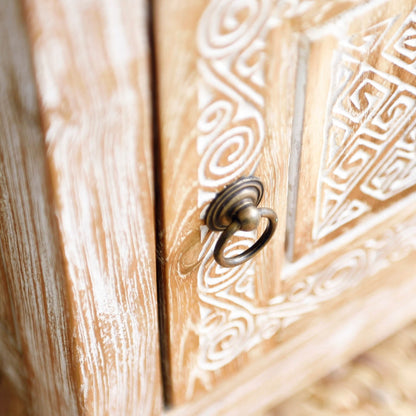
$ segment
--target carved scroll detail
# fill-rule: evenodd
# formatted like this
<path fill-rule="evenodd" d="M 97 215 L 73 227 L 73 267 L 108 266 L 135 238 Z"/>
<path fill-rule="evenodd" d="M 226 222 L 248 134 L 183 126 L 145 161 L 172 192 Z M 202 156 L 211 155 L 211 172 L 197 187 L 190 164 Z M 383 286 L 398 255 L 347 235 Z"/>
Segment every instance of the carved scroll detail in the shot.
<path fill-rule="evenodd" d="M 199 117 L 197 146 L 200 157 L 198 207 L 202 219 L 209 203 L 218 191 L 241 176 L 253 174 L 260 159 L 265 132 L 263 92 L 265 87 L 265 46 L 268 33 L 279 24 L 277 2 L 264 0 L 211 0 L 199 22 L 198 39 L 200 84 L 198 90 Z M 318 273 L 310 275 L 264 305 L 256 303 L 256 278 L 253 260 L 232 269 L 221 268 L 213 258 L 213 250 L 217 237 L 202 226 L 197 288 L 200 304 L 200 319 L 195 328 L 199 341 L 196 364 L 192 370 L 187 396 L 191 398 L 196 380 L 210 386 L 209 372 L 215 372 L 233 361 L 236 357 L 252 348 L 328 300 L 336 296 L 416 249 L 416 216 L 404 224 L 391 228 L 378 238 L 368 240 L 361 246 L 342 255 Z M 416 90 L 406 86 L 394 77 L 382 73 L 364 63 L 355 78 L 348 65 L 341 65 L 334 75 L 338 93 L 334 111 L 344 116 L 334 118 L 328 131 L 329 155 L 324 163 L 330 167 L 334 160 L 334 178 L 325 176 L 322 181 L 329 190 L 321 190 L 322 197 L 328 199 L 327 210 L 338 201 L 329 195 L 355 184 L 362 175 L 363 167 L 384 149 L 392 134 L 385 136 L 386 129 L 394 129 L 396 147 L 406 151 L 406 146 L 412 146 L 412 134 L 405 120 L 415 110 Z M 351 38 L 349 47 L 357 53 L 366 52 L 377 46 L 380 34 L 384 37 L 384 25 L 371 29 L 363 38 L 367 43 Z M 370 195 L 375 184 L 383 178 L 383 171 L 373 168 L 361 186 Z M 256 236 L 240 234 L 240 239 L 228 247 L 228 255 L 252 244 Z M 349 201 L 344 211 L 356 216 L 367 209 L 360 201 Z M 363 125 L 362 129 L 354 131 L 345 123 L 344 117 Z M 383 195 L 397 191 L 394 184 L 389 187 L 377 187 L 385 190 Z M 345 99 L 354 104 L 345 110 Z M 369 134 L 378 140 L 366 140 Z M 401 186 L 407 186 L 404 175 Z"/>

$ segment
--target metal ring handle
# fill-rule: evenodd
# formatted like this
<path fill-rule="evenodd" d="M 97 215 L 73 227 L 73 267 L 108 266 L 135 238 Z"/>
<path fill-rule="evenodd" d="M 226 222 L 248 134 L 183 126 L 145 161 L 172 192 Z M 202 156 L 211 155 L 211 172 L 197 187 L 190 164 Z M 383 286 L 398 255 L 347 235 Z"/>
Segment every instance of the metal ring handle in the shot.
<path fill-rule="evenodd" d="M 271 208 L 257 208 L 260 216 L 268 219 L 268 223 L 266 229 L 257 241 L 253 245 L 243 252 L 232 257 L 225 257 L 224 252 L 227 241 L 238 231 L 243 228 L 240 222 L 235 220 L 224 230 L 217 242 L 214 249 L 214 258 L 221 266 L 229 268 L 232 267 L 237 266 L 247 261 L 256 255 L 272 237 L 276 229 L 278 220 L 276 213 Z"/>
<path fill-rule="evenodd" d="M 205 220 L 206 224 L 211 231 L 221 231 L 222 233 L 216 244 L 214 251 L 214 258 L 222 267 L 232 267 L 240 265 L 250 259 L 258 253 L 270 239 L 274 233 L 277 225 L 277 215 L 271 208 L 257 208 L 262 198 L 264 190 L 263 185 L 259 178 L 251 176 L 241 178 L 229 185 L 220 192 L 216 196 L 209 206 L 206 213 Z M 267 218 L 268 222 L 266 229 L 260 237 L 253 245 L 243 252 L 232 257 L 226 257 L 224 253 L 226 245 L 229 240 L 238 230 L 247 231 L 254 231 L 258 226 L 262 217 Z"/>

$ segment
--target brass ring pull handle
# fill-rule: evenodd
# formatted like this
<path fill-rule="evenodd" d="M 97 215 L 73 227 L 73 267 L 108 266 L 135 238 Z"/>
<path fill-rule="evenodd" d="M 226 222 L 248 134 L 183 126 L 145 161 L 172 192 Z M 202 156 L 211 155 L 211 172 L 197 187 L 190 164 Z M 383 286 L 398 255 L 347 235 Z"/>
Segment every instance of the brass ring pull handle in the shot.
<path fill-rule="evenodd" d="M 268 242 L 276 230 L 278 219 L 276 214 L 271 208 L 257 208 L 263 196 L 263 185 L 259 179 L 255 177 L 244 177 L 230 185 L 217 195 L 208 208 L 206 219 L 206 223 L 209 228 L 214 231 L 223 231 L 214 248 L 214 258 L 222 267 L 232 267 L 237 266 L 247 261 L 256 255 Z M 243 252 L 232 257 L 225 257 L 224 252 L 228 241 L 238 230 L 247 231 L 251 231 L 257 228 L 262 217 L 267 218 L 268 222 L 266 229 L 260 237 L 253 245 Z"/>
<path fill-rule="evenodd" d="M 232 257 L 225 257 L 224 252 L 227 242 L 233 234 L 242 229 L 241 223 L 237 220 L 232 222 L 224 231 L 221 235 L 214 249 L 214 258 L 222 267 L 233 267 L 241 264 L 247 261 L 257 254 L 269 240 L 272 236 L 277 226 L 277 216 L 275 212 L 268 208 L 260 208 L 258 211 L 261 217 L 264 217 L 268 219 L 268 223 L 267 227 L 261 236 L 253 245 L 243 252 Z"/>

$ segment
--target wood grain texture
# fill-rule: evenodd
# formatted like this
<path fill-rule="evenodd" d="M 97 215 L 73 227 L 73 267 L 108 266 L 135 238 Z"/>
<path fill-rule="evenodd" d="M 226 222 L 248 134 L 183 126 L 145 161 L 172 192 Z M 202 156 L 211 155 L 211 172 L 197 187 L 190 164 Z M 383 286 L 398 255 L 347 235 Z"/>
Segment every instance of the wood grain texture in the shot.
<path fill-rule="evenodd" d="M 7 378 L 14 389 L 19 395 L 24 402 L 26 399 L 26 377 L 25 366 L 21 354 L 20 342 L 14 318 L 12 299 L 9 293 L 6 275 L 6 259 L 9 264 L 7 253 L 2 244 L 1 246 L 4 253 L 0 258 L 0 349 L 0 367 L 3 378 Z M 2 181 L 4 186 L 6 181 Z"/>
<path fill-rule="evenodd" d="M 348 140 L 335 135 L 333 149 L 324 149 L 325 118 L 335 107 L 330 95 L 331 72 L 339 63 L 336 44 L 354 49 L 352 62 L 362 70 L 375 64 L 377 75 L 388 70 L 385 63 L 379 64 L 386 47 L 395 48 L 396 36 L 407 48 L 406 27 L 412 28 L 414 3 L 375 0 L 366 2 L 342 1 L 223 2 L 214 0 L 187 5 L 162 1 L 156 3 L 155 11 L 160 113 L 162 174 L 165 231 L 164 276 L 169 341 L 165 355 L 171 361 L 168 376 L 169 401 L 176 405 L 196 399 L 207 391 L 221 389 L 222 383 L 284 342 L 287 330 L 299 320 L 310 321 L 309 316 L 336 298 L 350 299 L 348 293 L 368 278 L 402 259 L 394 247 L 406 254 L 415 250 L 414 218 L 390 228 L 401 208 L 400 200 L 410 195 L 408 215 L 414 213 L 414 193 L 410 194 L 414 173 L 414 138 L 411 131 L 397 147 L 398 160 L 391 158 L 390 170 L 372 178 L 373 185 L 381 182 L 384 193 L 390 176 L 397 196 L 387 203 L 372 204 L 363 227 L 350 234 L 342 234 L 323 250 L 314 252 L 304 231 L 311 232 L 319 197 L 317 177 L 321 159 L 348 145 Z M 271 244 L 252 262 L 230 271 L 217 266 L 212 257 L 216 236 L 206 230 L 203 219 L 208 204 L 223 187 L 240 177 L 248 174 L 257 174 L 265 183 L 266 194 L 263 204 L 277 210 L 280 218 L 278 231 Z M 396 81 L 410 79 L 407 73 L 415 70 L 411 61 L 398 64 L 398 56 L 389 78 L 394 78 L 404 96 L 380 115 L 380 123 L 390 137 L 381 157 L 387 156 L 395 145 L 398 126 L 394 124 L 396 118 L 403 120 L 412 101 L 413 88 Z M 252 245 L 256 235 L 241 235 L 229 253 Z M 348 176 L 348 168 L 355 172 L 362 155 L 359 151 L 339 169 Z M 350 99 L 360 108 L 375 98 L 367 90 Z M 341 72 L 334 77 L 342 87 L 350 72 Z M 285 242 L 289 259 L 305 258 L 293 264 L 285 260 Z M 410 116 L 402 131 L 407 130 L 415 119 Z M 385 232 L 375 236 L 375 223 Z M 356 129 L 367 129 L 367 125 L 358 121 Z M 404 186 L 406 192 L 398 193 L 396 186 Z M 385 36 L 384 27 L 392 30 Z"/>
<path fill-rule="evenodd" d="M 337 31 L 332 30 L 332 25 L 316 26 L 304 33 L 303 48 L 306 57 L 303 69 L 306 86 L 296 105 L 305 105 L 304 118 L 300 134 L 295 138 L 302 148 L 300 157 L 297 202 L 294 206 L 297 220 L 290 232 L 289 257 L 293 260 L 320 248 L 350 230 L 366 222 L 372 216 L 415 190 L 416 152 L 414 133 L 416 118 L 416 97 L 413 47 L 408 44 L 416 18 L 414 1 L 372 1 L 342 16 L 337 23 Z M 316 108 L 323 109 L 317 113 Z"/>
<path fill-rule="evenodd" d="M 249 416 L 263 415 L 266 410 L 281 402 L 325 375 L 335 368 L 349 361 L 358 354 L 372 347 L 400 328 L 410 323 L 416 316 L 414 305 L 416 257 L 413 253 L 402 261 L 370 278 L 362 285 L 349 293 L 343 300 L 335 299 L 318 312 L 311 314 L 307 320 L 300 321 L 287 329 L 277 346 L 267 354 L 249 365 L 223 383 L 220 389 L 215 389 L 198 399 L 165 413 L 166 416 L 215 415 L 220 416 L 242 414 Z"/>
<path fill-rule="evenodd" d="M 53 182 L 53 192 L 65 260 L 73 322 L 74 355 L 79 377 L 79 399 L 84 413 L 90 415 L 141 415 L 158 414 L 161 407 L 156 293 L 151 134 L 151 114 L 146 5 L 145 1 L 71 1 L 61 0 L 29 1 L 25 2 L 33 48 L 33 54 L 46 140 L 46 149 Z"/>
<path fill-rule="evenodd" d="M 146 5 L 144 1 L 102 1 L 28 0 L 23 2 L 40 108 L 41 123 L 38 114 L 33 80 L 16 78 L 12 70 L 8 72 L 10 89 L 20 86 L 25 93 L 10 112 L 0 112 L 14 118 L 5 125 L 6 140 L 2 140 L 2 179 L 2 214 L 7 227 L 1 231 L 12 261 L 5 273 L 18 322 L 22 321 L 21 349 L 29 379 L 29 399 L 35 415 L 160 415 L 162 402 L 160 381 L 156 291 L 151 135 L 151 114 Z M 28 119 L 19 132 L 17 127 L 24 116 Z M 11 52 L 20 51 L 20 45 L 12 43 Z M 18 76 L 23 69 L 16 65 L 13 69 Z M 47 183 L 44 171 L 49 172 L 51 181 Z M 52 227 L 57 219 L 58 234 Z"/>
<path fill-rule="evenodd" d="M 249 11 L 248 26 L 253 19 L 253 27 L 230 47 L 218 52 L 210 31 L 217 35 L 216 18 L 222 23 L 227 21 L 228 6 L 213 2 L 195 1 L 191 3 L 158 1 L 155 6 L 156 51 L 158 64 L 162 175 L 165 232 L 164 277 L 170 348 L 165 354 L 170 360 L 169 393 L 171 402 L 180 403 L 198 395 L 243 366 L 248 359 L 250 331 L 254 331 L 253 337 L 261 338 L 267 330 L 268 320 L 252 320 L 244 308 L 226 299 L 215 298 L 217 282 L 241 280 L 240 289 L 259 310 L 280 290 L 279 270 L 283 261 L 287 184 L 292 106 L 295 74 L 286 75 L 287 67 L 278 64 L 283 56 L 296 58 L 296 38 L 284 44 L 278 41 L 290 31 L 289 25 L 283 25 L 275 31 L 275 2 L 262 6 L 258 12 Z M 262 205 L 278 210 L 280 221 L 277 232 L 269 247 L 255 260 L 226 274 L 211 262 L 212 243 L 217 237 L 203 229 L 203 216 L 209 202 L 218 191 L 241 176 L 257 174 L 265 184 L 266 193 Z M 252 244 L 254 236 L 242 236 L 237 244 L 245 247 Z M 236 308 L 235 319 L 224 332 L 220 322 L 227 322 Z M 204 277 L 212 272 L 212 288 Z M 245 1 L 239 18 L 245 21 Z M 245 315 L 253 322 L 244 323 Z M 261 149 L 264 153 L 259 165 Z M 220 351 L 228 344 L 228 350 Z"/>
<path fill-rule="evenodd" d="M 1 295 L 1 349 L 2 371 L 14 385 L 29 413 L 36 415 L 78 414 L 70 347 L 69 326 L 66 303 L 66 287 L 59 241 L 49 191 L 49 183 L 33 73 L 30 57 L 30 49 L 19 4 L 13 0 L 5 0 L 1 4 L 0 24 L 0 193 Z"/>

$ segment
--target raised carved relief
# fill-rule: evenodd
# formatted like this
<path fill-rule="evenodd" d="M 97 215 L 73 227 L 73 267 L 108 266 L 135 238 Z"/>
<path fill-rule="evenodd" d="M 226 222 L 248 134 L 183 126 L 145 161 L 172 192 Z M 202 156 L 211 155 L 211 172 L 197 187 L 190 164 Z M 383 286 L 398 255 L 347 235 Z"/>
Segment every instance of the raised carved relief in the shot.
<path fill-rule="evenodd" d="M 208 205 L 218 191 L 241 176 L 253 174 L 260 159 L 265 135 L 265 124 L 263 116 L 265 80 L 264 76 L 265 54 L 264 50 L 268 32 L 278 24 L 276 16 L 276 1 L 229 1 L 210 1 L 200 20 L 197 39 L 200 56 L 198 67 L 201 81 L 198 90 L 198 101 L 200 112 L 198 123 L 198 152 L 201 156 L 198 174 L 199 180 L 198 203 L 202 219 Z M 195 329 L 199 337 L 198 364 L 193 368 L 187 396 L 192 397 L 194 383 L 197 379 L 208 385 L 206 371 L 215 371 L 229 363 L 240 354 L 258 343 L 271 332 L 270 327 L 276 320 L 255 316 L 255 276 L 252 260 L 232 269 L 221 268 L 213 258 L 213 249 L 218 236 L 208 231 L 207 227 L 201 226 L 202 248 L 198 273 L 198 291 L 201 320 Z M 254 235 L 238 234 L 236 241 L 225 249 L 229 257 L 235 251 L 253 244 Z"/>
<path fill-rule="evenodd" d="M 390 53 L 390 43 L 384 40 L 391 21 L 385 21 L 349 38 L 334 55 L 332 110 L 326 139 L 327 143 L 319 186 L 320 202 L 317 206 L 316 236 L 322 234 L 370 209 L 366 202 L 356 198 L 349 198 L 350 190 L 357 187 L 373 198 L 382 199 L 412 185 L 415 178 L 411 170 L 414 148 L 411 117 L 415 109 L 416 90 L 395 75 L 386 74 L 358 58 L 382 47 L 385 54 Z M 198 100 L 200 115 L 198 122 L 199 184 L 198 196 L 200 217 L 204 218 L 207 206 L 219 190 L 241 176 L 254 173 L 260 159 L 265 132 L 263 92 L 266 87 L 264 76 L 266 62 L 264 48 L 270 31 L 279 24 L 281 3 L 269 1 L 238 1 L 211 0 L 201 18 L 198 30 L 199 70 L 200 80 Z M 199 339 L 196 364 L 192 370 L 187 396 L 192 398 L 195 382 L 200 382 L 208 388 L 210 384 L 209 372 L 220 370 L 240 355 L 316 308 L 323 302 L 336 296 L 416 249 L 416 216 L 406 223 L 388 230 L 375 239 L 370 239 L 361 246 L 344 254 L 319 272 L 309 275 L 280 295 L 260 306 L 256 299 L 256 278 L 253 260 L 233 269 L 222 268 L 213 260 L 213 250 L 217 237 L 202 225 L 201 232 L 202 249 L 199 257 L 198 292 L 201 320 L 193 328 Z M 227 248 L 230 255 L 253 244 L 256 235 L 240 234 L 240 238 Z M 407 40 L 394 43 L 409 46 Z M 407 168 L 400 158 L 407 161 Z M 394 39 L 396 34 L 385 39 Z"/>
<path fill-rule="evenodd" d="M 335 51 L 332 75 L 332 91 L 329 95 L 327 125 L 325 133 L 325 146 L 318 185 L 316 212 L 313 234 L 313 239 L 319 239 L 327 235 L 372 210 L 377 201 L 385 201 L 416 185 L 416 142 L 415 138 L 416 112 L 416 96 L 415 79 L 403 70 L 397 70 L 397 66 L 413 74 L 416 68 L 416 42 L 415 15 L 413 11 L 405 20 L 397 32 L 391 31 L 391 25 L 401 16 L 395 16 L 374 25 L 342 42 L 339 50 Z M 380 55 L 387 60 L 388 66 L 383 60 L 377 59 Z"/>

